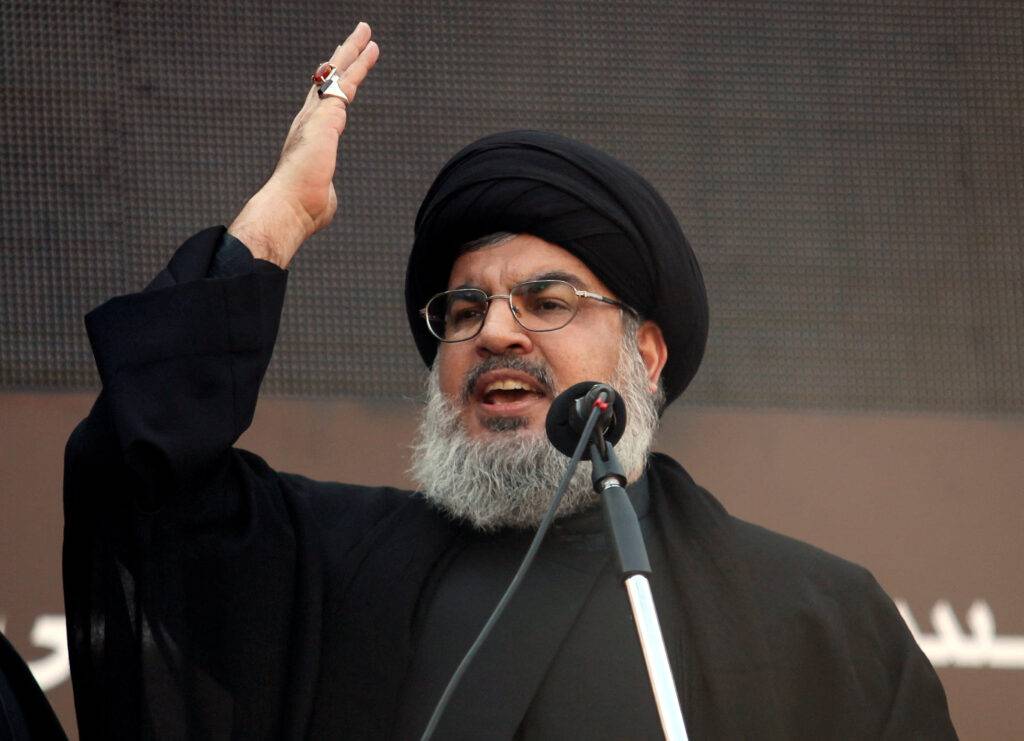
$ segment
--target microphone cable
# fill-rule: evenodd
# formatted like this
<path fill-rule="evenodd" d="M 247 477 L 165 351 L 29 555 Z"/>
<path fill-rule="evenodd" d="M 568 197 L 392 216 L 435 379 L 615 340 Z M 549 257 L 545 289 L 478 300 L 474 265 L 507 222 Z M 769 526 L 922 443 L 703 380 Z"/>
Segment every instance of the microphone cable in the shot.
<path fill-rule="evenodd" d="M 575 450 L 548 509 L 543 518 L 515 575 L 478 635 L 464 656 L 449 681 L 433 712 L 429 722 L 421 737 L 421 741 L 430 741 L 448 704 L 464 674 L 521 584 L 554 518 L 569 482 L 576 469 L 587 446 L 602 410 L 599 405 L 595 402 Z"/>

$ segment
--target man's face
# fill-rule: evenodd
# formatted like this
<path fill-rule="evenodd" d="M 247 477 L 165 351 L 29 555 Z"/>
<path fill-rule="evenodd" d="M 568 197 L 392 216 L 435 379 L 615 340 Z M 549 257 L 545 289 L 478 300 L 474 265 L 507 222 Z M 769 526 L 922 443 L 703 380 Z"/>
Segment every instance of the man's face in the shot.
<path fill-rule="evenodd" d="M 514 320 L 506 299 L 493 299 L 480 332 L 475 338 L 459 343 L 441 343 L 438 356 L 441 391 L 456 405 L 468 435 L 472 438 L 500 434 L 543 434 L 545 418 L 552 399 L 562 390 L 580 381 L 611 381 L 619 357 L 622 333 L 621 313 L 615 306 L 582 298 L 578 314 L 566 327 L 550 332 L 528 332 Z M 457 259 L 450 274 L 448 289 L 470 287 L 483 289 L 487 294 L 507 294 L 514 285 L 527 280 L 558 277 L 580 288 L 611 298 L 617 297 L 578 259 L 562 248 L 531 235 L 518 235 L 504 242 L 468 252 Z M 504 367 L 506 358 L 513 360 L 520 369 Z M 492 364 L 497 366 L 480 374 L 479 369 Z"/>

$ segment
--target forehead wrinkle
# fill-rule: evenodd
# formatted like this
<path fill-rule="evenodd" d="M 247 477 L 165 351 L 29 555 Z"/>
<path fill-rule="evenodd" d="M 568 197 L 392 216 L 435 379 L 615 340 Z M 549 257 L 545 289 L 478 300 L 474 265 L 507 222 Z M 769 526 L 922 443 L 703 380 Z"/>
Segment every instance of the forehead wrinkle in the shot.
<path fill-rule="evenodd" d="M 534 281 L 557 280 L 563 281 L 570 284 L 579 289 L 589 290 L 589 286 L 586 280 L 577 274 L 563 270 L 548 270 L 535 274 L 531 274 L 524 278 L 511 280 L 507 286 L 508 289 L 521 283 Z M 450 290 L 477 289 L 487 291 L 484 287 L 475 283 L 465 282 L 457 286 L 452 287 Z"/>
<path fill-rule="evenodd" d="M 449 273 L 447 285 L 453 290 L 460 288 L 477 288 L 489 294 L 506 292 L 515 284 L 531 280 L 563 280 L 581 289 L 597 291 L 605 295 L 613 296 L 598 278 L 590 273 L 589 266 L 578 257 L 563 247 L 528 234 L 520 234 L 499 243 L 487 245 L 473 251 L 460 254 L 452 265 Z"/>
<path fill-rule="evenodd" d="M 586 280 L 577 274 L 563 270 L 553 270 L 543 272 L 534 276 L 524 279 L 529 281 L 560 280 L 572 284 L 575 288 L 587 289 L 588 285 Z"/>

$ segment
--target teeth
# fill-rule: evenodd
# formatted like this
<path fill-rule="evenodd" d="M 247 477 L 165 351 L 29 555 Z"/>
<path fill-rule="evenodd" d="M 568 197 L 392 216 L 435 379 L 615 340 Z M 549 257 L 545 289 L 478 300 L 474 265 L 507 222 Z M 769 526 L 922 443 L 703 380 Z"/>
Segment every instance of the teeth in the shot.
<path fill-rule="evenodd" d="M 486 386 L 483 393 L 488 393 L 499 390 L 521 390 L 532 391 L 531 387 L 521 382 L 513 380 L 507 379 L 492 382 Z"/>

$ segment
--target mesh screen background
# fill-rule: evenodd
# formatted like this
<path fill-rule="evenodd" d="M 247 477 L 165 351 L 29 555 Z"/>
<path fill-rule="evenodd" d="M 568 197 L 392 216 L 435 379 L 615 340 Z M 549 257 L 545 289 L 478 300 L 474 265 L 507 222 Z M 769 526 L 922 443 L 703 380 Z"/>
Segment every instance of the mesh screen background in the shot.
<path fill-rule="evenodd" d="M 1024 259 L 1020 245 L 1024 183 L 1024 6 L 1016 2 L 840 2 L 826 1 L 517 3 L 288 3 L 60 3 L 19 0 L 0 9 L 2 136 L 0 389 L 80 390 L 98 386 L 80 316 L 104 298 L 142 287 L 186 236 L 209 224 L 227 222 L 268 174 L 311 71 L 359 17 L 372 21 L 383 57 L 354 107 L 337 180 L 342 205 L 334 225 L 305 246 L 293 268 L 281 337 L 264 389 L 277 394 L 394 397 L 419 394 L 423 370 L 409 337 L 402 308 L 404 266 L 416 206 L 442 162 L 465 142 L 499 129 L 526 127 L 556 130 L 606 149 L 646 174 L 676 211 L 703 264 L 713 320 L 707 358 L 686 399 L 698 403 L 861 409 L 916 409 L 985 413 L 1024 412 Z"/>

